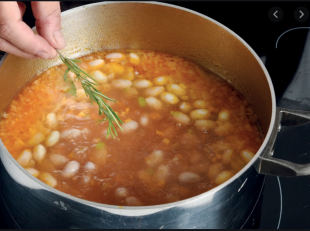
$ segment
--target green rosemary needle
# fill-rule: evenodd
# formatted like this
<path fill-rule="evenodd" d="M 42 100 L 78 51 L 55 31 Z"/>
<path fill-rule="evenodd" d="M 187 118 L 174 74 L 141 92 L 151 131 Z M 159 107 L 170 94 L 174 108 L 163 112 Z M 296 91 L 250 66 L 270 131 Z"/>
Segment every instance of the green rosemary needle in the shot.
<path fill-rule="evenodd" d="M 100 120 L 99 119 L 97 124 L 105 121 L 109 121 L 107 132 L 107 138 L 111 134 L 114 139 L 117 134 L 115 127 L 113 123 L 114 121 L 122 131 L 124 129 L 119 125 L 123 123 L 119 117 L 112 109 L 104 100 L 104 99 L 116 102 L 118 102 L 104 95 L 94 87 L 98 85 L 97 81 L 84 71 L 80 69 L 77 63 L 82 61 L 75 59 L 70 59 L 64 56 L 56 49 L 59 56 L 62 61 L 67 67 L 67 68 L 64 74 L 64 78 L 65 82 L 69 83 L 70 87 L 68 93 L 76 97 L 77 96 L 75 84 L 71 79 L 67 77 L 69 70 L 77 75 L 74 80 L 78 79 L 81 83 L 84 90 L 86 94 L 89 98 L 92 104 L 94 102 L 98 104 L 99 108 L 99 115 L 105 114 L 107 116 Z"/>

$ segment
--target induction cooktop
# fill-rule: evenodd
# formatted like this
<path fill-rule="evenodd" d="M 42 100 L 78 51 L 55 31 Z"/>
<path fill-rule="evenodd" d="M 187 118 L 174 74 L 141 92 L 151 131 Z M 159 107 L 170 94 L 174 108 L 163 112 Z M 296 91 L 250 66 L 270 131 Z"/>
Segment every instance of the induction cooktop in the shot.
<path fill-rule="evenodd" d="M 310 8 L 310 1 L 169 1 L 168 3 L 184 7 L 208 16 L 228 27 L 242 38 L 254 49 L 265 65 L 271 77 L 276 96 L 277 106 L 290 109 L 310 110 L 310 20 L 309 16 Z M 247 220 L 241 228 L 310 228 L 310 223 L 310 180 L 309 176 L 286 178 L 274 176 L 266 176 L 261 193 L 256 205 L 248 216 Z M 296 127 L 284 127 L 278 135 L 275 146 L 274 157 L 291 161 L 300 164 L 310 163 L 310 124 Z M 9 216 L 5 208 L 5 203 L 0 197 L 0 228 L 14 227 L 18 229 L 18 225 L 13 226 L 9 224 Z M 61 2 L 62 11 L 95 2 Z M 35 22 L 30 9 L 30 2 L 26 2 L 27 10 L 23 19 L 32 28 Z"/>

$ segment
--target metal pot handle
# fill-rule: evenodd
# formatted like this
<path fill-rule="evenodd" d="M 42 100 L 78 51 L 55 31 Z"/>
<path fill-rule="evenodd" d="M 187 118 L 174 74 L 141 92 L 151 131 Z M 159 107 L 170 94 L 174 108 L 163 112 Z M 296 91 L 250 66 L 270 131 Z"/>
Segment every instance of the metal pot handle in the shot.
<path fill-rule="evenodd" d="M 271 136 L 263 152 L 263 155 L 259 157 L 255 165 L 256 168 L 259 173 L 263 174 L 288 177 L 310 175 L 310 164 L 298 164 L 288 161 L 280 159 L 273 158 L 274 146 L 277 134 L 281 130 L 281 126 L 296 126 L 303 125 L 310 122 L 310 111 L 303 111 L 287 109 L 276 107 L 276 114 L 275 125 L 272 132 Z"/>

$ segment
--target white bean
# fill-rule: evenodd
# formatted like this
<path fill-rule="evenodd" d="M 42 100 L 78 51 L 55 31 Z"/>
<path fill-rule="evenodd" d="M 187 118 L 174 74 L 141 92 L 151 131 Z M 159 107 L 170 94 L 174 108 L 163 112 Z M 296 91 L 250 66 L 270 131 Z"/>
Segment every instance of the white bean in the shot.
<path fill-rule="evenodd" d="M 120 187 L 121 188 L 117 188 L 115 191 L 115 195 L 119 198 L 126 198 L 128 194 L 128 190 L 126 188 Z"/>
<path fill-rule="evenodd" d="M 50 155 L 49 158 L 53 165 L 55 165 L 57 167 L 61 167 L 66 164 L 69 160 L 68 158 L 62 155 L 56 154 L 52 154 L 54 155 Z"/>
<path fill-rule="evenodd" d="M 27 171 L 32 175 L 37 178 L 39 176 L 40 172 L 37 170 L 33 168 L 26 168 Z"/>
<path fill-rule="evenodd" d="M 45 141 L 45 143 L 47 147 L 51 147 L 55 145 L 59 140 L 60 136 L 60 133 L 57 131 L 52 131 L 47 137 Z"/>
<path fill-rule="evenodd" d="M 226 136 L 230 134 L 232 129 L 232 125 L 228 122 L 225 123 L 220 125 L 215 128 L 215 133 L 219 136 Z"/>
<path fill-rule="evenodd" d="M 173 118 L 176 122 L 181 123 L 185 125 L 191 124 L 190 123 L 191 121 L 189 116 L 181 112 L 177 111 L 172 111 L 170 112 Z"/>
<path fill-rule="evenodd" d="M 139 56 L 135 53 L 131 53 L 129 54 L 130 58 L 137 59 L 139 59 Z"/>
<path fill-rule="evenodd" d="M 69 71 L 68 74 L 68 76 L 72 79 L 76 77 L 76 74 L 73 72 Z"/>
<path fill-rule="evenodd" d="M 104 60 L 100 59 L 96 59 L 96 60 L 91 61 L 87 64 L 89 64 L 89 66 L 94 67 L 98 67 L 103 65 L 104 64 Z"/>
<path fill-rule="evenodd" d="M 39 144 L 45 140 L 45 136 L 42 132 L 38 132 L 37 134 L 30 139 L 28 140 L 27 145 L 30 147 L 32 147 L 38 144 Z"/>
<path fill-rule="evenodd" d="M 167 90 L 172 93 L 173 93 L 178 96 L 180 97 L 185 95 L 186 93 L 186 89 L 177 84 L 168 84 L 167 86 Z"/>
<path fill-rule="evenodd" d="M 112 74 L 107 75 L 107 79 L 110 80 L 114 79 L 115 78 L 115 74 L 114 73 L 110 73 Z"/>
<path fill-rule="evenodd" d="M 155 86 L 153 87 L 147 88 L 144 93 L 146 94 L 144 95 L 150 96 L 154 96 L 154 97 L 159 95 L 166 89 L 162 86 Z"/>
<path fill-rule="evenodd" d="M 91 179 L 91 177 L 90 176 L 84 175 L 83 177 L 82 175 L 81 183 L 85 184 L 89 184 Z"/>
<path fill-rule="evenodd" d="M 61 175 L 65 178 L 69 178 L 75 175 L 78 171 L 80 167 L 80 164 L 76 161 L 70 161 L 70 162 L 66 164 L 66 165 L 62 171 Z"/>
<path fill-rule="evenodd" d="M 149 122 L 149 120 L 148 116 L 144 115 L 140 117 L 140 124 L 143 126 L 147 126 Z"/>
<path fill-rule="evenodd" d="M 181 173 L 178 177 L 179 181 L 182 183 L 194 183 L 198 182 L 201 178 L 198 174 L 191 172 L 183 172 L 185 173 Z"/>
<path fill-rule="evenodd" d="M 94 78 L 99 84 L 103 84 L 107 82 L 108 80 L 107 76 L 102 72 L 98 70 L 94 70 L 96 71 L 92 71 L 90 74 L 90 76 Z"/>
<path fill-rule="evenodd" d="M 79 136 L 84 133 L 88 133 L 90 131 L 87 129 L 80 130 L 78 129 L 67 129 L 63 131 L 62 130 L 60 137 L 60 138 L 71 139 L 75 138 Z"/>
<path fill-rule="evenodd" d="M 77 129 L 68 129 L 63 131 L 62 130 L 60 137 L 63 138 L 69 138 L 67 139 L 78 137 L 80 134 L 81 136 L 81 131 Z"/>
<path fill-rule="evenodd" d="M 131 53 L 129 54 L 130 58 L 130 62 L 135 65 L 138 65 L 140 63 L 140 59 L 138 55 L 134 53 Z"/>
<path fill-rule="evenodd" d="M 48 114 L 47 114 L 46 118 L 46 122 L 47 126 L 51 129 L 55 129 L 58 125 L 58 121 L 57 117 L 55 113 L 50 113 Z"/>
<path fill-rule="evenodd" d="M 130 133 L 136 130 L 138 127 L 139 126 L 137 122 L 132 120 L 133 121 L 130 121 L 126 123 L 125 123 L 122 125 L 123 133 Z"/>
<path fill-rule="evenodd" d="M 133 87 L 128 88 L 130 89 L 126 89 L 126 92 L 125 92 L 128 96 L 133 97 L 133 96 L 137 96 L 139 93 L 137 89 Z"/>
<path fill-rule="evenodd" d="M 95 170 L 96 169 L 96 165 L 93 163 L 89 161 L 85 164 L 84 169 L 85 169 L 89 171 Z"/>
<path fill-rule="evenodd" d="M 254 157 L 254 153 L 248 150 L 244 150 L 241 152 L 241 156 L 243 160 L 247 163 Z"/>
<path fill-rule="evenodd" d="M 200 109 L 198 108 L 202 109 L 206 109 L 209 105 L 208 102 L 207 102 L 203 100 L 195 100 L 193 104 L 194 108 Z"/>
<path fill-rule="evenodd" d="M 180 110 L 185 113 L 186 113 L 190 112 L 193 108 L 190 103 L 186 102 L 182 102 L 179 106 Z"/>
<path fill-rule="evenodd" d="M 107 133 L 108 129 L 107 128 L 102 130 L 102 134 L 105 139 L 111 139 L 112 137 L 110 134 L 107 138 Z"/>
<path fill-rule="evenodd" d="M 128 206 L 142 206 L 143 204 L 140 200 L 135 197 L 127 197 L 125 201 Z"/>
<path fill-rule="evenodd" d="M 219 185 L 223 183 L 232 177 L 234 175 L 229 171 L 224 171 L 222 172 L 216 177 L 215 182 L 218 186 Z"/>
<path fill-rule="evenodd" d="M 224 121 L 225 122 L 229 120 L 230 116 L 230 115 L 229 111 L 225 110 L 223 110 L 219 112 L 218 116 L 218 120 L 220 121 Z"/>
<path fill-rule="evenodd" d="M 169 167 L 165 165 L 160 165 L 157 169 L 156 175 L 157 181 L 164 181 L 167 177 L 169 174 Z"/>
<path fill-rule="evenodd" d="M 95 58 L 92 56 L 88 56 L 84 57 L 84 60 L 93 60 Z"/>
<path fill-rule="evenodd" d="M 156 110 L 160 110 L 162 107 L 162 102 L 158 99 L 154 97 L 149 97 L 145 99 L 146 104 L 150 107 Z"/>
<path fill-rule="evenodd" d="M 153 151 L 150 155 L 146 157 L 146 164 L 152 167 L 153 167 L 159 164 L 163 159 L 163 157 L 164 153 L 160 150 L 157 150 Z"/>
<path fill-rule="evenodd" d="M 119 59 L 123 58 L 123 54 L 121 53 L 111 53 L 105 56 L 107 57 L 105 58 L 110 59 Z"/>
<path fill-rule="evenodd" d="M 115 79 L 117 80 L 113 80 L 111 83 L 111 84 L 114 88 L 121 89 L 127 88 L 131 87 L 132 83 L 130 80 L 124 79 Z"/>
<path fill-rule="evenodd" d="M 121 75 L 123 74 L 125 70 L 123 66 L 121 64 L 114 62 L 110 62 L 112 63 L 109 63 L 105 65 L 105 69 L 109 70 L 108 71 L 108 73 L 114 72 L 113 73 L 116 75 Z"/>
<path fill-rule="evenodd" d="M 35 161 L 39 163 L 45 158 L 46 154 L 46 149 L 43 145 L 39 144 L 37 145 L 33 148 L 33 157 Z"/>
<path fill-rule="evenodd" d="M 106 147 L 105 146 L 101 149 L 98 149 L 91 153 L 91 158 L 94 163 L 96 163 L 97 166 L 101 167 L 105 165 L 107 160 L 108 152 Z"/>
<path fill-rule="evenodd" d="M 166 85 L 168 82 L 168 77 L 166 76 L 161 76 L 154 78 L 154 79 L 153 81 L 155 85 L 161 85 L 159 86 Z"/>
<path fill-rule="evenodd" d="M 35 161 L 34 160 L 30 160 L 28 167 L 33 167 L 35 165 Z"/>
<path fill-rule="evenodd" d="M 171 104 L 175 104 L 179 102 L 179 100 L 177 96 L 172 93 L 166 92 L 164 92 L 160 94 L 161 99 L 165 102 Z"/>
<path fill-rule="evenodd" d="M 137 79 L 139 80 L 135 80 L 133 83 L 133 86 L 139 89 L 147 88 L 152 86 L 154 84 L 150 81 L 145 79 Z"/>
<path fill-rule="evenodd" d="M 229 165 L 230 164 L 232 160 L 233 152 L 231 149 L 229 149 L 225 151 L 222 156 L 222 161 L 225 165 Z"/>
<path fill-rule="evenodd" d="M 213 129 L 217 126 L 217 123 L 215 121 L 209 120 L 199 119 L 195 121 L 194 125 L 200 130 L 205 131 L 209 131 Z"/>
<path fill-rule="evenodd" d="M 86 100 L 88 98 L 84 90 L 85 89 L 79 89 L 75 92 L 77 93 L 77 99 L 80 100 Z"/>
<path fill-rule="evenodd" d="M 135 70 L 131 67 L 127 69 L 127 73 L 126 78 L 127 79 L 131 81 L 133 81 L 135 77 L 134 71 Z"/>
<path fill-rule="evenodd" d="M 208 119 L 211 115 L 210 111 L 209 111 L 206 109 L 197 109 L 192 111 L 191 111 L 190 115 L 191 119 L 195 120 L 202 119 Z"/>
<path fill-rule="evenodd" d="M 233 162 L 232 160 L 230 164 L 230 165 L 232 169 L 238 172 L 239 171 L 246 165 L 246 163 L 243 159 L 238 157 L 239 156 L 234 156 Z"/>
<path fill-rule="evenodd" d="M 209 169 L 208 172 L 208 177 L 212 180 L 214 180 L 221 171 L 223 167 L 221 163 L 214 163 L 216 164 L 212 164 Z"/>
<path fill-rule="evenodd" d="M 39 179 L 46 184 L 54 188 L 55 187 L 57 186 L 57 181 L 51 174 L 44 172 L 39 175 Z"/>
<path fill-rule="evenodd" d="M 27 149 L 23 151 L 17 159 L 17 161 L 21 166 L 26 167 L 28 166 L 32 158 L 32 155 L 31 150 Z"/>

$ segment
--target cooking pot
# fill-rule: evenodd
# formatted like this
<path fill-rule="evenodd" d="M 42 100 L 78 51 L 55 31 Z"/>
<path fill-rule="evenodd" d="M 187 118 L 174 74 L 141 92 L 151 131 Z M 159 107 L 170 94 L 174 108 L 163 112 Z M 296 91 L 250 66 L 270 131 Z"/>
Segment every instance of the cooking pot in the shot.
<path fill-rule="evenodd" d="M 168 53 L 189 59 L 211 70 L 225 79 L 239 90 L 251 104 L 258 117 L 262 131 L 265 136 L 264 142 L 254 157 L 245 167 L 229 180 L 215 188 L 197 196 L 178 202 L 154 206 L 122 207 L 95 203 L 71 196 L 48 186 L 32 176 L 17 163 L 0 140 L 0 156 L 3 164 L 0 176 L 1 193 L 11 217 L 19 228 L 241 228 L 248 218 L 263 188 L 264 174 L 283 176 L 306 175 L 310 173 L 310 165 L 299 165 L 272 157 L 274 141 L 282 126 L 293 126 L 307 123 L 310 116 L 308 112 L 303 112 L 276 108 L 274 90 L 268 72 L 255 52 L 237 34 L 209 17 L 187 9 L 164 3 L 150 2 L 103 2 L 78 7 L 62 13 L 62 31 L 68 45 L 62 52 L 65 56 L 73 58 L 101 50 L 124 48 L 153 50 Z M 0 75 L 0 115 L 5 110 L 16 93 L 35 76 L 50 67 L 61 63 L 59 59 L 49 60 L 28 60 L 6 54 L 1 62 Z"/>

